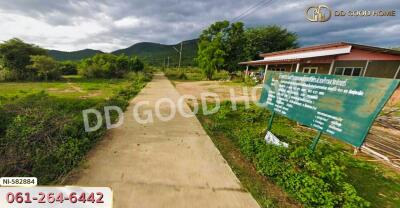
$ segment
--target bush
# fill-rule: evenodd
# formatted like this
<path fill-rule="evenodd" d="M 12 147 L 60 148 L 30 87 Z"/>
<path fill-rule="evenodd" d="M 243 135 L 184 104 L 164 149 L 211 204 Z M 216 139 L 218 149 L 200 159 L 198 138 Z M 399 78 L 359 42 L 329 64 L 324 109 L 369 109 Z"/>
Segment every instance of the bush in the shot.
<path fill-rule="evenodd" d="M 59 68 L 61 71 L 62 75 L 77 75 L 78 71 L 77 70 L 77 64 L 71 61 L 64 61 L 66 62 L 61 62 Z"/>
<path fill-rule="evenodd" d="M 175 68 L 172 68 L 165 70 L 165 74 L 169 79 L 174 80 L 184 80 L 199 81 L 204 79 L 204 77 L 201 71 L 197 68 L 180 68 L 182 69 Z"/>
<path fill-rule="evenodd" d="M 128 56 L 123 55 L 117 56 L 110 54 L 96 54 L 94 57 L 86 59 L 81 62 L 78 67 L 79 74 L 89 78 L 121 78 L 129 72 L 138 71 L 143 71 L 144 65 L 137 57 L 133 57 L 129 58 Z"/>
<path fill-rule="evenodd" d="M 15 38 L 4 42 L 0 44 L 0 69 L 4 69 L 8 70 L 9 76 L 4 76 L 10 78 L 9 81 L 22 80 L 32 80 L 35 78 L 35 74 L 30 70 L 26 67 L 31 64 L 31 56 L 39 55 L 43 55 L 43 56 L 47 55 L 47 51 L 44 49 L 34 45 L 25 43 L 19 39 Z"/>
<path fill-rule="evenodd" d="M 13 81 L 17 80 L 17 77 L 15 73 L 12 73 L 12 71 L 6 69 L 2 69 L 1 71 L 0 69 L 0 81 Z"/>
<path fill-rule="evenodd" d="M 229 76 L 229 72 L 224 70 L 219 70 L 221 71 L 216 72 L 213 77 L 213 80 L 228 80 L 230 75 Z"/>
<path fill-rule="evenodd" d="M 36 56 L 31 56 L 31 65 L 27 66 L 27 68 L 31 70 L 34 74 L 32 78 L 32 79 L 39 80 L 46 80 L 44 81 L 51 80 L 56 80 L 60 79 L 61 75 L 61 71 L 60 71 L 58 62 L 56 61 L 52 58 L 48 56 L 40 55 L 34 55 Z"/>
<path fill-rule="evenodd" d="M 367 207 L 371 204 L 358 195 L 356 189 L 350 184 L 345 171 L 345 166 L 348 160 L 344 153 L 325 144 L 320 143 L 315 153 L 312 153 L 308 146 L 308 142 L 300 142 L 296 143 L 290 142 L 296 138 L 290 138 L 280 137 L 290 143 L 289 148 L 266 144 L 263 138 L 265 134 L 266 118 L 270 117 L 266 110 L 254 106 L 249 109 L 244 109 L 244 105 L 238 105 L 238 111 L 231 111 L 229 102 L 221 103 L 221 108 L 217 114 L 208 116 L 212 121 L 209 129 L 213 132 L 219 133 L 222 132 L 236 143 L 242 153 L 255 165 L 257 170 L 263 175 L 272 179 L 287 192 L 307 207 Z M 280 119 L 276 119 L 275 123 L 279 123 Z"/>

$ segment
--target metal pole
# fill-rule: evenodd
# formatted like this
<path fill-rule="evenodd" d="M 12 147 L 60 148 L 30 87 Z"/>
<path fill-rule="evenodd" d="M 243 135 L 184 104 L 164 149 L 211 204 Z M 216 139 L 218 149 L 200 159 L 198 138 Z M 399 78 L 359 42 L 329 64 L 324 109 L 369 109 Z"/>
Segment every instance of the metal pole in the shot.
<path fill-rule="evenodd" d="M 268 121 L 267 131 L 270 131 L 272 126 L 273 120 L 275 115 L 275 111 L 273 111 L 271 116 L 269 122 Z"/>
<path fill-rule="evenodd" d="M 299 72 L 300 65 L 299 61 L 296 66 L 296 72 Z"/>
<path fill-rule="evenodd" d="M 249 65 L 246 65 L 245 78 L 247 78 L 248 74 Z"/>
<path fill-rule="evenodd" d="M 310 147 L 310 148 L 312 151 L 313 152 L 315 151 L 317 144 L 319 141 L 322 134 L 322 131 L 319 131 L 318 134 L 314 139 Z"/>
<path fill-rule="evenodd" d="M 181 66 L 181 62 L 182 52 L 183 42 L 181 42 L 181 45 L 179 55 L 180 55 L 179 60 L 179 69 Z"/>

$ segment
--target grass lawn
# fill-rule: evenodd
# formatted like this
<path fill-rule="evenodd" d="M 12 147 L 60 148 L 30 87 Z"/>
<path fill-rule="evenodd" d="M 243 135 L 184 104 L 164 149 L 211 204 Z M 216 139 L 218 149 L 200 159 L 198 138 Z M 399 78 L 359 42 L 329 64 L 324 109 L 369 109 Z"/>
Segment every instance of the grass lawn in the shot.
<path fill-rule="evenodd" d="M 43 91 L 50 95 L 58 97 L 75 98 L 86 98 L 103 99 L 111 97 L 116 92 L 123 89 L 127 88 L 131 82 L 126 79 L 89 79 L 83 78 L 79 76 L 64 76 L 62 80 L 58 81 L 42 82 L 0 82 L 0 97 L 10 98 L 17 97 L 22 97 L 26 96 L 30 94 L 37 93 Z"/>
<path fill-rule="evenodd" d="M 266 126 L 270 115 L 269 111 L 253 106 L 249 109 L 245 109 L 243 105 L 238 105 L 238 110 L 232 112 L 230 104 L 224 103 L 216 114 L 206 116 L 198 114 L 200 121 L 218 148 L 243 184 L 263 207 L 282 207 L 297 206 L 292 201 L 292 194 L 287 197 L 282 195 L 282 189 L 277 188 L 279 182 L 262 174 L 271 170 L 267 169 L 271 166 L 266 166 L 261 170 L 257 169 L 260 157 L 248 157 L 249 151 L 254 151 L 254 149 L 247 149 L 243 147 L 251 147 L 246 142 L 257 140 L 262 141 L 265 134 Z M 324 151 L 331 152 L 343 152 L 342 158 L 339 160 L 345 174 L 344 181 L 352 185 L 358 193 L 356 194 L 370 203 L 371 207 L 400 207 L 400 176 L 398 172 L 383 165 L 367 161 L 363 158 L 353 156 L 351 147 L 324 135 L 317 147 L 317 153 L 321 157 L 325 155 Z M 307 147 L 315 136 L 316 132 L 310 129 L 299 126 L 294 122 L 287 119 L 281 116 L 277 116 L 274 121 L 271 131 L 279 138 L 291 146 L 303 146 Z M 314 174 L 306 171 L 297 174 Z M 255 147 L 262 150 L 265 147 Z M 290 189 L 283 192 L 290 193 Z M 263 141 L 263 146 L 267 146 Z M 312 160 L 308 162 L 316 162 Z"/>

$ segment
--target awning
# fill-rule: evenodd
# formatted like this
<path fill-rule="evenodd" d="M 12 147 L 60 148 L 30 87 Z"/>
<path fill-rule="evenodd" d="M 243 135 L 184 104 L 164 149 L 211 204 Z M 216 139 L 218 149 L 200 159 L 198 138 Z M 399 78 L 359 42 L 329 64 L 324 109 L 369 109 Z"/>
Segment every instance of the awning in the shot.
<path fill-rule="evenodd" d="M 339 48 L 322 50 L 311 51 L 307 51 L 294 53 L 278 55 L 264 57 L 264 61 L 281 61 L 291 59 L 298 59 L 313 58 L 326 56 L 330 56 L 350 53 L 352 46 L 347 46 Z"/>
<path fill-rule="evenodd" d="M 271 55 L 265 54 L 266 55 L 263 60 L 260 60 L 244 62 L 238 63 L 241 65 L 252 65 L 257 66 L 255 65 L 277 64 L 287 64 L 296 63 L 301 61 L 305 59 L 319 58 L 323 57 L 339 55 L 345 54 L 349 54 L 351 50 L 352 46 L 350 45 L 346 45 L 348 46 L 342 46 L 333 48 L 329 48 L 316 50 L 305 51 L 301 51 L 286 53 L 278 53 L 280 54 L 271 53 Z"/>
<path fill-rule="evenodd" d="M 300 59 L 288 59 L 286 60 L 274 61 L 258 60 L 254 61 L 240 62 L 239 65 L 248 65 L 255 66 L 259 65 L 274 64 L 291 64 L 296 63 L 300 61 Z"/>

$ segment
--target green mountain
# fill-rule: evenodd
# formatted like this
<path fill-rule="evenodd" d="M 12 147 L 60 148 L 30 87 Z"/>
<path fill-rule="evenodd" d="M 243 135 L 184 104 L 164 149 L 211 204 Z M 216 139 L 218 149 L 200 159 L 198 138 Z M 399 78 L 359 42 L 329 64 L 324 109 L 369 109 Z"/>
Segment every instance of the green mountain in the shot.
<path fill-rule="evenodd" d="M 180 43 L 173 45 L 167 45 L 158 43 L 146 42 L 141 42 L 124 49 L 117 50 L 110 53 L 117 55 L 124 54 L 130 56 L 138 56 L 142 60 L 150 65 L 163 66 L 164 64 L 168 64 L 168 56 L 169 58 L 169 66 L 171 67 L 178 66 L 179 60 L 179 54 L 174 48 L 180 49 Z M 61 61 L 70 60 L 74 61 L 83 59 L 91 57 L 99 53 L 103 53 L 102 51 L 89 49 L 84 50 L 68 52 L 53 50 L 48 50 L 49 55 L 55 59 Z M 194 59 L 197 53 L 197 49 L 198 39 L 183 41 L 182 50 L 182 66 L 190 66 L 194 65 Z"/>
<path fill-rule="evenodd" d="M 179 50 L 180 48 L 180 43 L 173 45 L 168 45 L 156 43 L 146 42 L 142 42 L 133 45 L 125 49 L 118 50 L 111 53 L 117 55 L 122 54 L 129 55 L 129 56 L 133 55 L 137 56 L 145 62 L 151 65 L 161 66 L 168 63 L 168 56 L 169 60 L 170 66 L 178 66 L 179 58 L 179 54 L 173 47 Z M 182 61 L 181 66 L 189 66 L 194 65 L 194 59 L 197 53 L 197 47 L 198 39 L 183 41 L 182 50 Z"/>
<path fill-rule="evenodd" d="M 86 49 L 82 50 L 69 52 L 60 51 L 56 50 L 48 50 L 48 54 L 55 59 L 59 61 L 64 61 L 68 60 L 75 61 L 91 57 L 99 53 L 103 53 L 103 52 L 99 50 Z"/>

